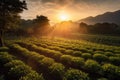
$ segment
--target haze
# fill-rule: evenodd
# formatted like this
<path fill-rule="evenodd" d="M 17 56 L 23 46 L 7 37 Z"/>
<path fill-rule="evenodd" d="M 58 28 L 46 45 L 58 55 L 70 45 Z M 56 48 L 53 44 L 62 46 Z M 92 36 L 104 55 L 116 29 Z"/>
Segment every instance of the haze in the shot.
<path fill-rule="evenodd" d="M 115 11 L 120 9 L 120 4 L 119 6 L 120 0 L 25 0 L 27 1 L 28 9 L 28 10 L 23 12 L 21 15 L 23 19 L 32 19 L 36 17 L 36 15 L 43 15 L 48 17 L 51 23 L 56 23 L 60 21 L 59 16 L 60 13 L 63 12 L 67 15 L 69 15 L 69 20 L 76 21 L 89 16 L 96 16 L 96 15 L 104 13 L 110 11 L 110 12 Z"/>

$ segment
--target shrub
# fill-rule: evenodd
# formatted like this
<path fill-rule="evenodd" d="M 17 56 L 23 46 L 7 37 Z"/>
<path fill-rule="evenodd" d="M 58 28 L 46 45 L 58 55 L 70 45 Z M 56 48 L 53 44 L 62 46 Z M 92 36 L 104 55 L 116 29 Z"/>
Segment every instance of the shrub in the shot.
<path fill-rule="evenodd" d="M 110 63 L 111 63 L 118 66 L 120 65 L 120 58 L 118 57 L 111 57 L 113 56 L 109 57 L 109 59 Z"/>
<path fill-rule="evenodd" d="M 114 54 L 115 57 L 119 57 L 120 59 L 120 54 Z"/>
<path fill-rule="evenodd" d="M 93 50 L 92 49 L 88 49 L 88 53 L 93 53 Z"/>
<path fill-rule="evenodd" d="M 93 73 L 100 73 L 101 71 L 101 67 L 96 61 L 92 60 L 87 60 L 85 63 L 85 68 L 88 72 Z"/>
<path fill-rule="evenodd" d="M 62 48 L 61 47 L 59 51 L 63 53 L 65 53 L 66 49 Z"/>
<path fill-rule="evenodd" d="M 99 62 L 103 62 L 108 61 L 108 57 L 102 54 L 95 54 L 93 55 L 93 59 L 94 59 Z"/>
<path fill-rule="evenodd" d="M 87 74 L 79 70 L 75 69 L 71 69 L 67 70 L 66 74 L 65 72 L 64 80 L 89 80 L 89 78 Z"/>
<path fill-rule="evenodd" d="M 95 51 L 94 54 L 103 54 L 105 52 L 101 51 Z"/>
<path fill-rule="evenodd" d="M 52 76 L 52 78 L 53 76 L 55 80 L 62 80 L 63 78 L 64 73 L 65 69 L 64 65 L 63 65 L 59 63 L 55 63 L 53 64 L 48 68 L 50 69 L 50 73 Z"/>
<path fill-rule="evenodd" d="M 4 76 L 5 80 L 44 80 L 42 77 L 42 75 L 40 75 L 31 69 L 32 68 L 26 65 L 21 61 L 20 60 L 16 60 L 16 58 L 9 54 L 5 52 L 0 52 L 0 62 L 2 62 L 3 67 L 2 65 L 3 69 L 2 72 L 3 70 L 2 74 L 3 73 L 5 77 Z"/>
<path fill-rule="evenodd" d="M 105 55 L 109 57 L 110 56 L 111 56 L 115 55 L 111 52 L 105 52 Z"/>
<path fill-rule="evenodd" d="M 114 51 L 116 54 L 120 54 L 120 50 L 116 50 Z"/>
<path fill-rule="evenodd" d="M 66 54 L 72 55 L 73 54 L 73 50 L 66 50 L 65 53 Z"/>
<path fill-rule="evenodd" d="M 34 52 L 30 53 L 34 55 L 31 56 L 31 59 L 35 59 L 36 61 L 41 60 L 46 57 L 44 56 Z"/>
<path fill-rule="evenodd" d="M 114 65 L 110 64 L 105 64 L 102 66 L 104 73 L 104 74 L 108 79 L 109 80 L 119 80 L 120 76 L 120 68 Z"/>
<path fill-rule="evenodd" d="M 76 56 L 80 57 L 82 53 L 81 51 L 75 51 L 74 50 L 73 55 Z"/>
<path fill-rule="evenodd" d="M 83 53 L 81 56 L 86 59 L 88 59 L 92 58 L 92 55 L 89 53 Z"/>
<path fill-rule="evenodd" d="M 100 79 L 96 79 L 99 80 L 109 80 L 106 78 L 98 78 Z"/>
<path fill-rule="evenodd" d="M 10 49 L 8 47 L 0 47 L 0 52 L 6 52 Z"/>
<path fill-rule="evenodd" d="M 20 80 L 44 80 L 43 76 L 38 74 L 39 73 L 37 73 L 33 71 L 31 73 L 27 74 L 27 75 L 20 78 Z"/>
<path fill-rule="evenodd" d="M 53 55 L 54 59 L 58 60 L 58 58 L 59 60 L 62 55 L 62 53 L 58 51 L 55 51 Z"/>
<path fill-rule="evenodd" d="M 80 48 L 79 50 L 83 53 L 85 53 L 89 51 L 85 48 Z"/>
<path fill-rule="evenodd" d="M 13 67 L 9 70 L 7 78 L 13 80 L 11 79 L 16 80 L 20 80 L 18 79 L 22 77 L 25 76 L 31 72 L 31 68 L 27 66 L 23 65 L 21 65 Z"/>
<path fill-rule="evenodd" d="M 84 61 L 85 63 L 84 58 L 76 57 L 72 57 L 71 63 L 73 67 L 74 66 L 78 68 L 82 68 L 84 65 Z"/>
<path fill-rule="evenodd" d="M 7 54 L 9 53 L 6 52 L 0 52 L 0 64 L 2 65 L 12 60 L 13 60 L 13 56 Z"/>
<path fill-rule="evenodd" d="M 21 61 L 17 60 L 13 60 L 9 62 L 4 65 L 5 67 L 9 68 L 21 65 L 26 65 Z"/>
<path fill-rule="evenodd" d="M 46 57 L 39 62 L 42 67 L 47 68 L 50 66 L 54 63 L 54 60 L 51 58 L 46 58 Z"/>
<path fill-rule="evenodd" d="M 72 57 L 69 55 L 62 55 L 60 59 L 62 62 L 62 63 L 67 64 L 69 64 L 70 66 Z"/>

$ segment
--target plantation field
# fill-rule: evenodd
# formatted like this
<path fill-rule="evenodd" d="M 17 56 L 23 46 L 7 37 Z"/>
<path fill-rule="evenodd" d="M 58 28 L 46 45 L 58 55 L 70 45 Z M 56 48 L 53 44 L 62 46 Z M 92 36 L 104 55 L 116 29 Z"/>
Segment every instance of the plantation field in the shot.
<path fill-rule="evenodd" d="M 120 37 L 119 36 L 109 35 L 100 35 L 96 34 L 98 35 L 92 34 L 81 34 L 77 33 L 73 33 L 72 32 L 71 37 L 69 35 L 68 39 L 69 37 L 72 39 L 78 39 L 82 40 L 80 39 L 84 40 L 97 43 L 101 44 L 112 45 L 116 46 L 120 46 Z"/>
<path fill-rule="evenodd" d="M 59 38 L 44 38 L 46 37 L 38 39 L 32 38 L 31 38 L 16 40 L 7 40 L 6 43 L 7 47 L 4 47 L 0 48 L 0 80 L 120 80 L 120 47 L 118 46 L 111 46 L 100 44 L 90 42 L 82 40 L 74 40 Z"/>

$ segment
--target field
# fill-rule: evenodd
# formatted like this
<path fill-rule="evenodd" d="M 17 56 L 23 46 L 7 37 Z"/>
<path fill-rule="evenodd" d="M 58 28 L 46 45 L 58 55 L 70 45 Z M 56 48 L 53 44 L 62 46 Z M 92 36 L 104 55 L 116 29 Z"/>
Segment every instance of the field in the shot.
<path fill-rule="evenodd" d="M 28 38 L 16 40 L 6 40 L 6 43 L 7 47 L 4 47 L 0 48 L 0 80 L 119 80 L 120 78 L 120 47 L 118 46 L 109 46 L 107 45 L 90 42 L 83 40 L 74 40 L 59 38 L 48 38 L 44 37 L 39 39 L 33 38 Z"/>

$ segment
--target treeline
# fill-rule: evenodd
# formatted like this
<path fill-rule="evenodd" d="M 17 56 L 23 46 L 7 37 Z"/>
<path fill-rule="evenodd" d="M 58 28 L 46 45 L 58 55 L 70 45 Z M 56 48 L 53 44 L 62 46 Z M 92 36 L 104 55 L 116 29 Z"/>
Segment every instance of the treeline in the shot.
<path fill-rule="evenodd" d="M 114 23 L 106 23 L 108 22 L 102 23 L 97 23 L 93 25 L 89 25 L 85 23 L 81 22 L 79 25 L 80 29 L 79 32 L 82 33 L 96 34 L 102 34 L 115 35 L 120 35 L 120 26 Z"/>
<path fill-rule="evenodd" d="M 94 34 L 109 35 L 116 35 L 116 36 L 120 35 L 120 26 L 114 23 L 97 23 L 93 25 L 89 25 L 83 22 L 79 23 L 74 22 L 70 21 L 66 21 L 56 24 L 52 26 L 50 26 L 49 20 L 46 16 L 40 15 L 41 16 L 36 16 L 36 18 L 32 20 L 27 20 L 21 19 L 21 20 L 19 24 L 20 27 L 16 28 L 17 29 L 12 29 L 7 31 L 8 34 L 6 35 L 21 36 L 31 36 L 38 37 L 42 36 L 51 35 L 52 33 L 52 37 L 54 35 L 58 36 L 57 35 L 59 36 L 60 34 L 61 36 L 66 35 L 70 35 L 70 33 L 74 33 L 89 34 Z"/>
<path fill-rule="evenodd" d="M 40 16 L 36 16 L 36 18 L 32 20 L 27 20 L 21 19 L 19 25 L 18 24 L 19 27 L 15 29 L 8 30 L 7 32 L 8 34 L 7 35 L 22 36 L 38 36 L 47 35 L 50 29 L 49 19 L 45 16 L 41 15 Z"/>

